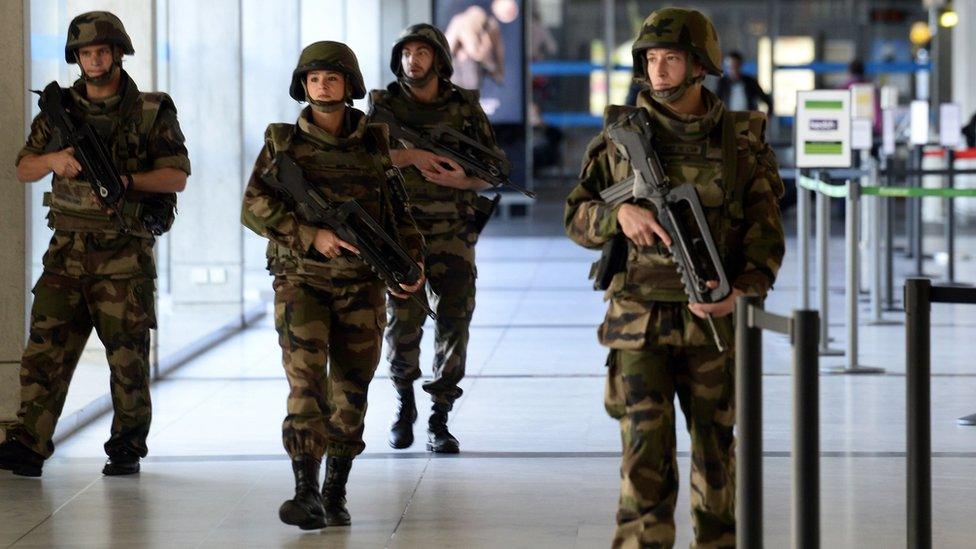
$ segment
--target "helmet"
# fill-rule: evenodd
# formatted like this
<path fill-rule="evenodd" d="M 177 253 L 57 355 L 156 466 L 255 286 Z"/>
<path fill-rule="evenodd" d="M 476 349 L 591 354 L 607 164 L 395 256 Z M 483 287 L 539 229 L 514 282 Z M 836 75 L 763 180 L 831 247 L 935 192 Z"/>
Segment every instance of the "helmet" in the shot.
<path fill-rule="evenodd" d="M 452 58 L 448 42 L 443 32 L 433 25 L 422 23 L 413 25 L 402 31 L 393 47 L 390 62 L 390 69 L 398 77 L 402 76 L 401 56 L 404 45 L 411 41 L 421 41 L 427 43 L 433 48 L 435 56 L 440 60 L 440 69 L 436 63 L 435 68 L 441 78 L 450 79 L 453 73 Z"/>
<path fill-rule="evenodd" d="M 67 63 L 76 63 L 76 51 L 83 47 L 96 44 L 107 44 L 120 47 L 124 55 L 131 55 L 135 53 L 130 39 L 120 19 L 112 13 L 105 11 L 93 11 L 77 15 L 69 24 L 65 49 L 65 59 Z"/>
<path fill-rule="evenodd" d="M 315 70 L 330 70 L 343 73 L 347 77 L 347 82 L 351 89 L 351 99 L 360 99 L 365 97 L 366 91 L 364 80 L 355 53 L 344 43 L 332 41 L 321 41 L 310 44 L 302 50 L 296 67 L 293 72 L 292 79 L 289 91 L 291 97 L 297 101 L 306 101 L 306 94 L 303 85 L 303 78 L 309 72 Z"/>
<path fill-rule="evenodd" d="M 646 69 L 645 50 L 653 48 L 670 48 L 684 50 L 695 56 L 709 74 L 722 75 L 722 59 L 719 39 L 716 29 L 709 19 L 699 11 L 681 8 L 664 8 L 654 12 L 646 18 L 632 47 L 634 62 L 633 68 L 634 78 L 643 79 L 647 78 Z"/>

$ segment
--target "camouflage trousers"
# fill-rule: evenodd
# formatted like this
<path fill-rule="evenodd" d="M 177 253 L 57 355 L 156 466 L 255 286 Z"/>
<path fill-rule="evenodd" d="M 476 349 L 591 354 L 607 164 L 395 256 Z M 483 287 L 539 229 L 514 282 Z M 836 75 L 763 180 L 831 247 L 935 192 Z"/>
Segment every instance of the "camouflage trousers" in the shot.
<path fill-rule="evenodd" d="M 675 538 L 674 512 L 679 483 L 676 450 L 674 397 L 676 393 L 691 436 L 691 511 L 696 547 L 733 547 L 735 542 L 734 387 L 733 352 L 718 353 L 713 347 L 652 346 L 642 350 L 611 350 L 604 405 L 610 415 L 619 420 L 622 440 L 621 489 L 613 548 L 672 548 Z"/>
<path fill-rule="evenodd" d="M 21 401 L 16 423 L 8 431 L 7 439 L 15 439 L 46 458 L 54 452 L 52 438 L 67 395 L 69 384 L 93 327 L 104 345 L 110 370 L 110 383 L 114 412 L 110 438 L 103 447 L 109 456 L 125 451 L 145 457 L 152 412 L 149 388 L 149 365 L 150 329 L 155 327 L 154 284 L 151 279 L 141 278 L 116 279 L 71 277 L 44 272 L 33 289 L 34 296 L 28 345 L 23 355 L 20 373 Z"/>
<path fill-rule="evenodd" d="M 310 455 L 320 460 L 324 454 L 338 456 L 356 456 L 366 448 L 363 438 L 368 386 L 373 377 L 380 358 L 384 317 L 384 286 L 378 279 L 331 279 L 278 275 L 274 279 L 275 303 L 275 322 L 281 348 L 283 364 L 290 389 L 287 401 L 287 413 L 282 426 L 283 444 L 289 456 Z"/>
<path fill-rule="evenodd" d="M 433 380 L 423 384 L 423 389 L 432 396 L 433 402 L 450 406 L 464 393 L 458 385 L 464 376 L 470 324 L 475 307 L 476 280 L 475 249 L 478 233 L 471 228 L 469 223 L 418 219 L 417 224 L 428 245 L 425 261 L 428 301 L 438 317 L 435 325 L 433 369 Z M 391 377 L 395 386 L 402 389 L 410 388 L 413 382 L 421 377 L 420 348 L 426 316 L 420 307 L 412 300 L 402 300 L 391 296 L 386 304 L 390 322 L 386 334 Z"/>

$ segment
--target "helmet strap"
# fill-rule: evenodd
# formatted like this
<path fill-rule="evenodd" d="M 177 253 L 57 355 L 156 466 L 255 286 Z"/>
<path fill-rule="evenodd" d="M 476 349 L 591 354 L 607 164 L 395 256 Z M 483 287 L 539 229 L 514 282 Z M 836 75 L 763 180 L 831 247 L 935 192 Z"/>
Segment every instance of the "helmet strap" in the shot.
<path fill-rule="evenodd" d="M 425 74 L 418 78 L 412 78 L 408 76 L 401 70 L 401 78 L 405 84 L 413 88 L 421 88 L 425 86 L 438 75 L 438 71 L 436 70 L 436 66 L 431 66 Z"/>
<path fill-rule="evenodd" d="M 318 112 L 325 113 L 333 113 L 343 108 L 351 94 L 349 92 L 349 85 L 347 84 L 346 89 L 345 98 L 341 100 L 327 101 L 323 101 L 314 99 L 309 95 L 303 75 L 301 84 L 305 93 L 306 100 L 312 109 Z"/>
<path fill-rule="evenodd" d="M 85 71 L 80 61 L 78 50 L 74 51 L 76 61 L 81 71 L 81 79 L 88 84 L 95 86 L 102 86 L 110 82 L 114 76 L 116 71 L 121 69 L 122 63 L 122 54 L 119 46 L 113 46 L 113 62 L 105 73 L 97 77 L 90 77 Z"/>
<path fill-rule="evenodd" d="M 677 86 L 661 90 L 656 90 L 651 87 L 651 93 L 654 98 L 665 103 L 674 103 L 681 99 L 687 91 L 691 87 L 704 81 L 704 75 L 694 75 L 695 63 L 692 62 L 691 56 L 689 56 L 684 80 Z"/>

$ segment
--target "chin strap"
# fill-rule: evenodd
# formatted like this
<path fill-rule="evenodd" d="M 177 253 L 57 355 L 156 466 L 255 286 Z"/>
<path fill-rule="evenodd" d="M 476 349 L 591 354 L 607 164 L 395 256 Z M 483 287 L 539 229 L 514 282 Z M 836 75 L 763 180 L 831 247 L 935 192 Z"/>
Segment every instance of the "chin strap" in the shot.
<path fill-rule="evenodd" d="M 693 72 L 694 68 L 694 64 L 689 61 L 686 66 L 686 74 L 682 83 L 677 86 L 661 90 L 655 90 L 651 86 L 651 93 L 654 98 L 665 103 L 673 103 L 679 100 L 689 88 L 696 84 L 704 81 L 704 75 L 694 76 Z"/>
<path fill-rule="evenodd" d="M 351 94 L 350 93 L 348 83 L 346 89 L 345 98 L 341 100 L 328 101 L 324 101 L 313 99 L 308 92 L 304 79 L 302 78 L 302 86 L 305 93 L 306 100 L 313 110 L 324 113 L 331 113 L 340 110 L 346 103 Z"/>

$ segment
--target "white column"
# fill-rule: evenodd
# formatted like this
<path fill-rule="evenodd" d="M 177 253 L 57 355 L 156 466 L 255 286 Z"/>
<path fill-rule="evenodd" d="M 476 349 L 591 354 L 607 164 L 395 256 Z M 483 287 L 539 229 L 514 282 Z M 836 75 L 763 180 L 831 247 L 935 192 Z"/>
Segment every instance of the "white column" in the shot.
<path fill-rule="evenodd" d="M 967 122 L 976 110 L 976 54 L 973 50 L 973 45 L 976 41 L 976 0 L 956 0 L 953 5 L 959 16 L 959 22 L 952 30 L 952 100 L 960 104 L 963 115 L 963 123 Z"/>
<path fill-rule="evenodd" d="M 169 67 L 169 91 L 178 109 L 180 124 L 185 136 L 193 171 L 185 191 L 179 195 L 179 214 L 170 235 L 173 304 L 239 304 L 242 298 L 242 234 L 240 228 L 243 140 L 242 98 L 241 4 L 239 0 L 170 0 L 168 16 L 169 40 L 171 56 Z"/>
<path fill-rule="evenodd" d="M 4 16 L 0 20 L 0 72 L 5 76 L 0 81 L 0 126 L 6 131 L 0 132 L 0 188 L 5 189 L 0 205 L 0 248 L 0 299 L 3 305 L 0 309 L 0 422 L 13 420 L 19 405 L 19 366 L 26 339 L 29 278 L 30 265 L 29 260 L 30 241 L 28 228 L 29 192 L 16 178 L 13 160 L 23 144 L 29 124 L 29 43 L 29 0 L 5 2 Z"/>

